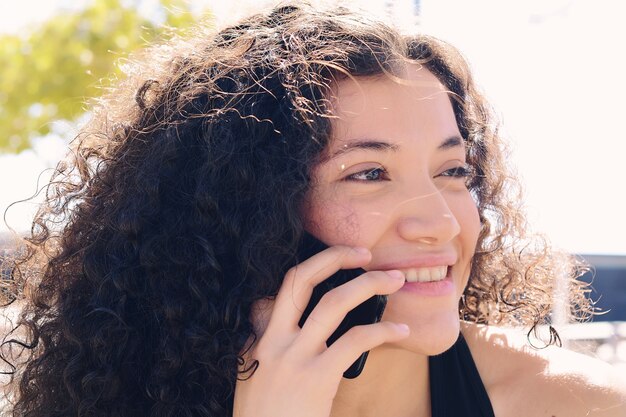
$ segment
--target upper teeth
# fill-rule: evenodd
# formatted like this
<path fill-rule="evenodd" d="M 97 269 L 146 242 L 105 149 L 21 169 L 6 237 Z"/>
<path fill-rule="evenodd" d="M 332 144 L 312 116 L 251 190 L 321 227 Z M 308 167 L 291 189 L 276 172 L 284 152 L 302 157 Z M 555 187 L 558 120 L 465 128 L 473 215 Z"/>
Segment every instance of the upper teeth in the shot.
<path fill-rule="evenodd" d="M 406 281 L 411 282 L 424 282 L 437 281 L 442 280 L 446 275 L 448 266 L 436 266 L 438 267 L 420 268 L 413 268 L 402 270 L 404 273 Z"/>

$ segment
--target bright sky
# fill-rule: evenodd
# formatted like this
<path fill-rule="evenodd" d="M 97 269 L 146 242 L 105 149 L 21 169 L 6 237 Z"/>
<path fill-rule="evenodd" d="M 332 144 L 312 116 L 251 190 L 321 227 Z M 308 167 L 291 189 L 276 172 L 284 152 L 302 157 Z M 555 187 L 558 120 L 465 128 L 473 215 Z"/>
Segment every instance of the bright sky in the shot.
<path fill-rule="evenodd" d="M 535 230 L 546 232 L 556 246 L 577 253 L 626 254 L 626 193 L 624 167 L 626 156 L 626 134 L 621 121 L 626 108 L 623 99 L 626 95 L 626 56 L 622 51 L 626 28 L 621 20 L 626 14 L 626 2 L 610 0 L 532 0 L 528 1 L 476 0 L 422 0 L 420 21 L 425 31 L 449 41 L 461 49 L 474 69 L 477 80 L 503 119 L 503 127 L 513 146 L 512 163 L 516 165 L 524 180 L 530 217 Z M 32 150 L 18 155 L 0 156 L 0 211 L 4 212 L 9 203 L 29 196 L 35 191 L 38 174 L 61 157 L 64 146 L 57 141 L 39 141 Z M 12 2 L 0 0 L 0 32 L 16 31 L 30 21 L 42 21 L 59 7 L 68 7 L 78 2 L 67 0 L 23 0 Z M 197 4 L 208 5 L 219 15 L 231 19 L 260 1 L 195 0 Z M 26 229 L 35 205 L 22 203 L 8 210 L 7 220 L 15 229 Z M 365 6 L 380 11 L 385 0 L 374 1 L 358 0 Z M 396 0 L 402 8 L 410 8 L 410 0 Z M 407 12 L 397 14 L 406 20 Z M 0 230 L 7 230 L 1 223 Z"/>

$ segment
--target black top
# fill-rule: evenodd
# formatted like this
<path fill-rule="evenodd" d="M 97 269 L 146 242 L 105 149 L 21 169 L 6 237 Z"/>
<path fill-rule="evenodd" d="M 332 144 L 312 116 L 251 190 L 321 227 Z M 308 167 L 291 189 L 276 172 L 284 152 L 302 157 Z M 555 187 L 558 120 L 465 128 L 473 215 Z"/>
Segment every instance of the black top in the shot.
<path fill-rule="evenodd" d="M 429 357 L 429 366 L 431 398 L 432 417 L 495 417 L 489 398 L 476 367 L 468 346 L 461 334 L 456 343 L 447 351 L 439 355 Z"/>

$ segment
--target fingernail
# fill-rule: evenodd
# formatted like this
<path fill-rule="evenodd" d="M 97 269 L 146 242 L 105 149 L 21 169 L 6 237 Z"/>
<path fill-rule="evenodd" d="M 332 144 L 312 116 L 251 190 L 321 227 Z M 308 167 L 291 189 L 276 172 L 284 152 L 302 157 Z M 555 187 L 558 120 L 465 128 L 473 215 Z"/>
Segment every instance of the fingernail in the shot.
<path fill-rule="evenodd" d="M 401 333 L 408 334 L 410 331 L 409 327 L 407 324 L 401 323 L 396 323 L 396 326 Z"/>
<path fill-rule="evenodd" d="M 353 250 L 359 253 L 364 254 L 368 254 L 370 250 L 364 247 L 353 247 Z"/>
<path fill-rule="evenodd" d="M 405 279 L 404 273 L 398 270 L 390 270 L 385 272 L 391 277 L 395 279 L 400 280 L 400 279 L 404 281 Z"/>

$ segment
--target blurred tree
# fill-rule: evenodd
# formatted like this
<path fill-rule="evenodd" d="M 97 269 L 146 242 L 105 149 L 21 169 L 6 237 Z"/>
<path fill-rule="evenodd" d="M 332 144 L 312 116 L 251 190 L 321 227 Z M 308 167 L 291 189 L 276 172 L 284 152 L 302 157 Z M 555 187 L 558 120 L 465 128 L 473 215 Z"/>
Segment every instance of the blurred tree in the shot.
<path fill-rule="evenodd" d="M 166 38 L 170 28 L 183 28 L 191 26 L 196 20 L 186 0 L 160 0 L 160 5 L 149 18 L 138 12 L 141 0 L 126 1 L 120 0 L 93 0 L 87 7 L 75 12 L 59 14 L 37 27 L 26 36 L 0 35 L 0 152 L 18 152 L 29 147 L 33 137 L 41 136 L 50 132 L 52 122 L 59 119 L 74 120 L 84 112 L 85 99 L 99 96 L 110 75 L 120 73 L 114 63 L 121 57 L 155 40 Z"/>

